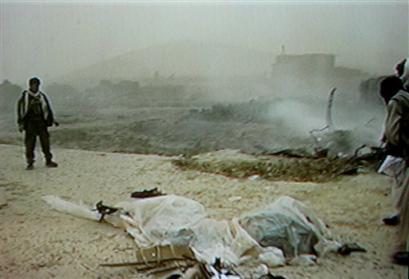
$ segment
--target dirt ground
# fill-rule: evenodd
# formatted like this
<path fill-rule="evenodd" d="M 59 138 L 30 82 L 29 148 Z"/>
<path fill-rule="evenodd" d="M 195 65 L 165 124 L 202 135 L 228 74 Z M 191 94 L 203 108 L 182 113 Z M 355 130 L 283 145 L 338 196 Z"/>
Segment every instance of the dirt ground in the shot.
<path fill-rule="evenodd" d="M 144 278 L 130 268 L 102 268 L 97 265 L 106 262 L 117 262 L 131 259 L 135 248 L 132 239 L 123 232 L 108 225 L 72 217 L 52 210 L 42 201 L 41 196 L 52 194 L 77 202 L 81 201 L 90 204 L 103 200 L 105 204 L 113 204 L 127 198 L 131 192 L 140 189 L 158 187 L 164 192 L 185 196 L 199 201 L 207 208 L 210 215 L 217 219 L 230 218 L 263 206 L 284 195 L 298 199 L 314 209 L 340 240 L 347 242 L 358 242 L 368 249 L 368 253 L 357 253 L 347 257 L 333 255 L 319 260 L 317 265 L 310 267 L 288 266 L 271 270 L 273 274 L 282 275 L 290 279 L 312 278 L 317 279 L 348 278 L 408 278 L 407 269 L 391 264 L 390 257 L 395 243 L 396 229 L 382 225 L 381 218 L 392 211 L 388 178 L 375 174 L 346 177 L 333 182 L 320 184 L 310 183 L 276 182 L 262 180 L 236 179 L 193 171 L 181 171 L 171 163 L 172 157 L 96 152 L 55 148 L 54 152 L 60 166 L 56 169 L 45 169 L 42 159 L 38 159 L 33 171 L 24 171 L 23 147 L 13 145 L 0 145 L 0 278 Z M 240 202 L 234 201 L 228 201 L 232 197 L 241 197 Z M 222 151 L 214 156 L 224 156 Z"/>

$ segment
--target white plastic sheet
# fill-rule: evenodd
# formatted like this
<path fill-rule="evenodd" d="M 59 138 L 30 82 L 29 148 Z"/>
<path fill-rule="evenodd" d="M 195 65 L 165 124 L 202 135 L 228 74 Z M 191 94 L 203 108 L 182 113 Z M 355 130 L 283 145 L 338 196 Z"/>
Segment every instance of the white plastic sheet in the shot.
<path fill-rule="evenodd" d="M 324 223 L 308 208 L 300 202 L 286 196 L 280 198 L 268 206 L 264 209 L 242 216 L 239 221 L 241 226 L 259 243 L 264 247 L 274 246 L 281 249 L 287 258 L 291 258 L 300 255 L 317 253 L 321 256 L 330 250 L 336 250 L 340 245 L 336 242 L 331 240 L 331 236 Z"/>
<path fill-rule="evenodd" d="M 313 246 L 319 254 L 338 246 L 329 240 L 329 233 L 322 222 L 306 207 L 301 203 L 289 197 L 282 197 L 261 211 L 245 215 L 239 219 L 227 220 L 216 220 L 208 218 L 204 206 L 197 202 L 183 197 L 173 195 L 164 196 L 141 199 L 133 199 L 119 203 L 114 207 L 121 208 L 115 214 L 105 216 L 105 220 L 115 226 L 123 228 L 132 236 L 139 247 L 146 247 L 169 244 L 190 246 L 200 261 L 210 263 L 217 257 L 222 259 L 226 264 L 239 265 L 250 255 L 272 267 L 286 263 L 283 254 L 277 248 L 282 249 L 287 257 L 292 257 L 311 252 Z M 65 201 L 53 196 L 44 197 L 46 202 L 56 209 L 80 217 L 95 220 L 99 219 L 99 214 L 91 209 Z M 277 247 L 262 248 L 260 244 Z"/>

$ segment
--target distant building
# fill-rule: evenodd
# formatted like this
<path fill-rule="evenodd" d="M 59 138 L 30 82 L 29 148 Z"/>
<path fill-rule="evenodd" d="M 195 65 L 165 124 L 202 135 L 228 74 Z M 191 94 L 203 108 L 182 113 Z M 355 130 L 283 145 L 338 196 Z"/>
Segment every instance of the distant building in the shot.
<path fill-rule="evenodd" d="M 361 76 L 362 72 L 358 70 L 344 67 L 336 67 L 335 62 L 337 57 L 333 54 L 324 54 L 317 53 L 313 54 L 292 55 L 282 54 L 276 57 L 276 62 L 271 65 L 271 76 L 273 77 L 283 75 L 287 75 L 303 77 L 316 76 L 328 77 L 340 75 L 344 77 L 356 75 Z"/>
<path fill-rule="evenodd" d="M 349 92 L 354 93 L 358 91 L 359 82 L 367 76 L 362 71 L 355 69 L 344 67 L 340 67 L 336 65 L 336 55 L 332 54 L 318 53 L 294 55 L 285 54 L 285 50 L 282 50 L 282 54 L 278 55 L 275 60 L 275 63 L 271 64 L 271 70 L 270 75 L 273 85 L 279 90 L 284 90 L 294 92 L 297 88 L 301 90 L 304 89 L 314 94 L 314 92 L 326 92 L 333 87 L 339 87 L 343 88 Z"/>

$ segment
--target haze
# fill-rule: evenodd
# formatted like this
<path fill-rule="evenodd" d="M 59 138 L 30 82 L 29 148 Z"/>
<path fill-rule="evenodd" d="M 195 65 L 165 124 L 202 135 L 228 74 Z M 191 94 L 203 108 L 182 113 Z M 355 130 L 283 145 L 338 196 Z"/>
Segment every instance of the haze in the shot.
<path fill-rule="evenodd" d="M 48 2 L 24 3 L 3 2 L 1 4 L 1 57 L 0 80 L 7 79 L 16 82 L 24 82 L 29 76 L 36 75 L 46 78 L 55 78 L 118 55 L 143 48 L 182 41 L 213 43 L 245 48 L 271 53 L 271 63 L 284 45 L 287 53 L 336 53 L 338 65 L 356 68 L 372 74 L 381 74 L 390 73 L 394 64 L 399 60 L 408 56 L 408 1 L 370 2 L 333 1 L 325 3 L 304 1 L 287 3 L 281 2 L 260 2 L 251 4 L 250 2 L 198 3 L 165 2 L 150 4 L 141 2 L 116 4 L 104 2 L 98 4 L 87 2 L 71 4 L 65 3 L 52 4 Z"/>

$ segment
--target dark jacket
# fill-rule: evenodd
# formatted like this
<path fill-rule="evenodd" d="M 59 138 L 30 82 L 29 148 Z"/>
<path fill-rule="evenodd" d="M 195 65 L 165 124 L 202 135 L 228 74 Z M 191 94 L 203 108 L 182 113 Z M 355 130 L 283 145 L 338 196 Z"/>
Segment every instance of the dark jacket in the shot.
<path fill-rule="evenodd" d="M 17 103 L 17 124 L 20 126 L 25 126 L 28 120 L 28 107 L 29 94 L 26 90 L 22 92 L 22 96 L 20 98 Z M 48 127 L 53 125 L 55 121 L 54 120 L 54 115 L 52 107 L 50 102 L 48 98 L 43 92 L 39 92 L 42 105 L 42 117 Z"/>

